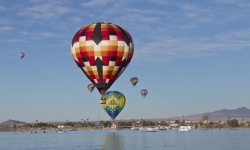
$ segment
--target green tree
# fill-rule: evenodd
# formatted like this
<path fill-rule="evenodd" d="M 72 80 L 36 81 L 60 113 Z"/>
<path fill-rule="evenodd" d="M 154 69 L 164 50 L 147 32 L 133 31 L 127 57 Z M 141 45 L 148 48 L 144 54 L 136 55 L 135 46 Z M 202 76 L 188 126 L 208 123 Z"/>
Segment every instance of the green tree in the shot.
<path fill-rule="evenodd" d="M 181 122 L 179 120 L 175 120 L 176 125 L 177 124 Z"/>
<path fill-rule="evenodd" d="M 16 123 L 15 125 L 14 123 L 13 127 L 16 131 L 17 128 Z"/>
<path fill-rule="evenodd" d="M 229 125 L 231 128 L 239 126 L 238 121 L 239 120 L 234 119 L 229 121 Z"/>
<path fill-rule="evenodd" d="M 204 121 L 202 122 L 207 121 L 206 126 L 207 129 L 208 121 L 209 117 L 207 116 L 202 116 L 202 119 L 200 120 Z"/>
<path fill-rule="evenodd" d="M 230 117 L 228 117 L 227 122 L 227 123 L 230 127 Z"/>

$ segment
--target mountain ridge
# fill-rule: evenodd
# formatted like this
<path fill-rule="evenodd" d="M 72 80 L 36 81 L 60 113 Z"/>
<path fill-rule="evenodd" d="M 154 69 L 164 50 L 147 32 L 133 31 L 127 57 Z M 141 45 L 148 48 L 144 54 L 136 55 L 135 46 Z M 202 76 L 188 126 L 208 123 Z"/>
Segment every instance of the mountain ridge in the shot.
<path fill-rule="evenodd" d="M 183 117 L 185 118 L 183 118 L 180 116 L 165 118 L 150 118 L 146 120 L 157 121 L 163 121 L 161 120 L 167 121 L 171 121 L 180 120 L 180 121 L 184 119 L 186 121 L 197 121 L 201 120 L 202 116 L 208 116 L 210 121 L 224 121 L 228 119 L 229 117 L 232 119 L 236 119 L 240 120 L 243 119 L 246 121 L 250 121 L 250 109 L 249 109 L 246 107 L 239 107 L 241 108 L 233 109 L 224 109 L 218 110 L 211 112 L 207 112 L 199 114 L 189 115 Z M 18 121 L 9 119 L 9 120 L 6 121 L 0 124 L 1 125 L 6 126 L 15 125 L 13 124 L 19 125 L 23 125 L 27 124 L 26 122 Z M 116 120 L 117 122 L 122 121 L 129 121 L 126 119 L 122 119 L 120 120 Z M 98 122 L 96 121 L 90 121 L 93 122 Z M 139 119 L 134 119 L 137 120 L 141 120 Z M 50 123 L 52 123 L 51 121 Z M 62 121 L 61 123 L 63 123 Z"/>
<path fill-rule="evenodd" d="M 0 124 L 0 125 L 5 126 L 19 125 L 23 125 L 28 124 L 26 122 L 18 121 L 10 119 L 6 121 Z"/>

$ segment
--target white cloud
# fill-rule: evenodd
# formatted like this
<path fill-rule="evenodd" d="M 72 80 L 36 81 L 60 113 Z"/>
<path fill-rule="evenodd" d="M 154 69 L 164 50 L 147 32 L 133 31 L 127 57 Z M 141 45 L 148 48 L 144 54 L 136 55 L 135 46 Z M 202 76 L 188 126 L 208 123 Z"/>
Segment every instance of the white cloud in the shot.
<path fill-rule="evenodd" d="M 232 4 L 240 2 L 240 0 L 216 0 L 216 2 L 221 3 Z"/>
<path fill-rule="evenodd" d="M 116 19 L 118 23 L 119 22 L 125 22 L 129 24 L 130 23 L 135 24 L 133 25 L 140 23 L 138 22 L 142 22 L 147 23 L 156 21 L 160 18 L 159 17 L 155 17 L 139 14 L 125 14 L 127 15 L 123 15 Z"/>
<path fill-rule="evenodd" d="M 0 6 L 0 11 L 3 11 L 7 9 L 3 6 Z"/>
<path fill-rule="evenodd" d="M 168 4 L 167 0 L 149 0 L 152 2 L 158 4 L 162 4 L 160 5 L 164 4 L 164 5 Z"/>
<path fill-rule="evenodd" d="M 69 12 L 69 9 L 66 7 L 58 6 L 51 4 L 39 4 L 41 5 L 36 5 L 29 7 L 24 8 L 17 14 L 24 16 L 30 16 L 37 19 L 49 19 L 58 17 Z"/>
<path fill-rule="evenodd" d="M 14 22 L 9 19 L 4 18 L 0 18 L 0 24 L 3 24 L 1 25 L 6 24 L 4 25 L 9 24 L 14 24 L 12 23 Z"/>
<path fill-rule="evenodd" d="M 90 2 L 82 3 L 82 6 L 89 7 L 94 7 L 98 6 L 99 7 L 103 7 L 107 5 L 107 3 L 108 3 L 113 0 L 91 0 Z"/>
<path fill-rule="evenodd" d="M 164 11 L 154 10 L 150 10 L 136 9 L 132 9 L 134 8 L 130 9 L 129 8 L 128 12 L 132 12 L 144 14 L 165 14 L 165 12 Z"/>
<path fill-rule="evenodd" d="M 205 12 L 211 12 L 211 9 L 209 8 L 202 8 L 194 5 L 186 4 L 181 7 L 183 10 L 189 11 L 200 12 L 200 13 Z"/>
<path fill-rule="evenodd" d="M 2 33 L 10 31 L 14 29 L 13 27 L 3 26 L 1 27 L 0 28 L 0 33 Z"/>
<path fill-rule="evenodd" d="M 138 59 L 152 61 L 166 61 L 170 59 L 188 57 L 208 56 L 215 55 L 219 55 L 220 52 L 225 51 L 239 51 L 244 50 L 250 48 L 250 29 L 244 29 L 246 30 L 230 31 L 226 33 L 216 34 L 212 36 L 208 37 L 198 38 L 188 38 L 180 37 L 176 38 L 164 36 L 158 37 L 160 36 L 152 36 L 151 38 L 152 42 L 140 43 L 135 49 L 135 57 L 138 57 Z"/>

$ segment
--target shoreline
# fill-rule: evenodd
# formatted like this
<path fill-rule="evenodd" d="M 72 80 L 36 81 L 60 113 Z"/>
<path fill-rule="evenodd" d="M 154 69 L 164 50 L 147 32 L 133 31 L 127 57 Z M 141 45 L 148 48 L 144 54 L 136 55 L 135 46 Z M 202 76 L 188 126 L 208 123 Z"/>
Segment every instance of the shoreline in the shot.
<path fill-rule="evenodd" d="M 1 132 L 14 132 L 18 133 L 19 132 L 23 133 L 28 132 L 49 132 L 53 131 L 55 132 L 60 130 L 54 128 L 50 128 L 48 129 L 43 130 L 41 129 L 32 129 L 16 130 L 0 131 Z M 59 129 L 63 132 L 65 131 L 69 132 L 82 131 L 91 131 L 95 130 L 93 131 L 106 130 L 115 130 L 112 128 L 102 128 L 104 129 L 96 128 L 77 128 L 77 130 L 71 130 L 73 131 L 69 130 L 72 128 L 67 128 L 69 129 Z M 220 128 L 220 130 L 246 130 L 250 130 L 250 128 Z M 198 128 L 196 129 L 191 129 L 194 130 L 219 130 L 218 128 Z M 125 129 L 117 129 L 120 130 L 132 130 L 128 128 L 123 128 Z M 170 130 L 179 130 L 177 129 L 167 129 Z"/>

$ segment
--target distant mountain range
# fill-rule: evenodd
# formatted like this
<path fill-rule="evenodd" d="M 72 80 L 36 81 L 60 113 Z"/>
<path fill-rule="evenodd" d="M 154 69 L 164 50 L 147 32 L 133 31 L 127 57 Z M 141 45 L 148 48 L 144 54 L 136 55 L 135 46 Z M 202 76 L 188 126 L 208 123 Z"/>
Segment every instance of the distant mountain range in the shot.
<path fill-rule="evenodd" d="M 225 118 L 223 117 L 229 118 L 227 117 L 236 118 L 250 118 L 250 109 L 249 109 L 245 107 L 240 107 L 242 108 L 227 110 L 229 109 L 224 109 L 212 112 L 207 112 L 207 113 L 192 115 L 186 117 L 192 117 L 190 118 L 195 117 L 195 118 L 197 117 L 201 117 L 206 115 L 210 117 L 211 118 Z"/>
<path fill-rule="evenodd" d="M 210 121 L 216 121 L 221 120 L 221 121 L 225 120 L 229 118 L 240 119 L 250 120 L 250 109 L 249 109 L 245 107 L 241 107 L 241 108 L 234 109 L 228 110 L 230 109 L 223 109 L 212 112 L 207 112 L 205 113 L 192 115 L 184 116 L 184 119 L 186 121 L 197 121 L 201 120 L 202 116 L 208 116 Z M 164 120 L 172 121 L 177 120 L 182 120 L 183 118 L 181 117 L 173 117 L 169 118 L 164 118 Z M 158 120 L 157 118 L 156 120 Z"/>
<path fill-rule="evenodd" d="M 16 125 L 23 125 L 27 124 L 27 123 L 19 121 L 9 119 L 9 120 L 6 121 L 0 124 L 0 125 L 5 126 L 11 126 L 15 124 Z"/>
<path fill-rule="evenodd" d="M 184 116 L 184 119 L 186 121 L 197 121 L 201 120 L 202 116 L 209 116 L 209 121 L 224 121 L 228 119 L 229 117 L 232 119 L 237 119 L 242 120 L 240 119 L 245 119 L 245 121 L 250 121 L 250 109 L 249 109 L 245 107 L 241 107 L 241 108 L 234 109 L 228 110 L 230 109 L 223 109 L 212 112 L 207 112 L 205 113 L 192 115 Z M 150 118 L 146 120 L 157 121 L 163 120 L 167 121 L 171 121 L 180 120 L 180 122 L 183 118 L 181 117 L 173 117 L 169 118 Z M 17 125 L 24 125 L 28 123 L 12 120 L 8 120 L 0 124 L 1 125 L 8 126 L 16 124 Z M 96 121 L 90 121 L 93 122 L 98 122 Z M 118 122 L 122 120 L 120 120 L 117 120 Z M 123 121 L 127 121 L 125 120 L 123 120 Z M 51 121 L 50 123 L 52 123 Z"/>

